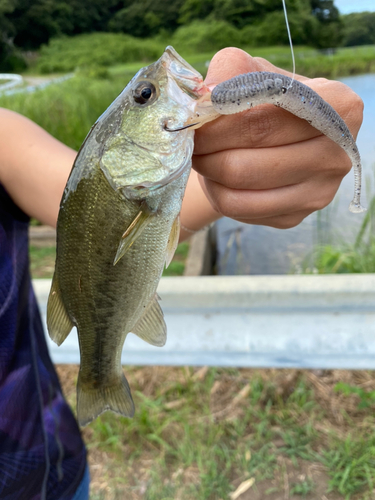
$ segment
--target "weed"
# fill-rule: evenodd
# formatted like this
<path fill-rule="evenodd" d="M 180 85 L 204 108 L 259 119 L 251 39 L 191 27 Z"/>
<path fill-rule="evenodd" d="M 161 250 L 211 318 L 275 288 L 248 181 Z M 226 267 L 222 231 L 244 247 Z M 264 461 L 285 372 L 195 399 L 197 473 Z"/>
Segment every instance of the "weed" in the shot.
<path fill-rule="evenodd" d="M 29 250 L 30 266 L 30 270 L 33 278 L 52 278 L 54 270 L 55 263 L 56 251 L 55 246 L 38 247 L 30 246 Z"/>
<path fill-rule="evenodd" d="M 371 391 L 367 391 L 360 387 L 353 386 L 343 382 L 339 382 L 333 389 L 337 392 L 341 392 L 347 396 L 354 394 L 358 396 L 359 400 L 358 405 L 358 409 L 364 409 L 369 408 L 374 406 L 375 402 L 375 390 Z"/>
<path fill-rule="evenodd" d="M 321 459 L 323 463 L 327 468 L 330 476 L 329 489 L 331 491 L 336 490 L 348 499 L 354 494 L 359 492 L 366 488 L 372 491 L 375 480 L 375 436 L 371 435 L 366 437 L 349 434 L 345 440 L 341 440 L 336 437 L 332 437 L 329 450 L 323 451 Z"/>
<path fill-rule="evenodd" d="M 331 274 L 332 273 L 375 273 L 375 239 L 374 232 L 375 210 L 375 197 L 373 197 L 370 204 L 357 235 L 354 244 L 343 244 L 335 245 L 327 244 L 319 245 L 313 250 L 312 255 L 307 258 L 303 267 L 305 273 Z M 313 265 L 309 264 L 312 259 Z"/>
<path fill-rule="evenodd" d="M 291 487 L 290 492 L 293 496 L 293 494 L 300 495 L 304 497 L 313 491 L 315 486 L 313 481 L 309 478 L 306 478 L 300 482 L 292 484 Z"/>

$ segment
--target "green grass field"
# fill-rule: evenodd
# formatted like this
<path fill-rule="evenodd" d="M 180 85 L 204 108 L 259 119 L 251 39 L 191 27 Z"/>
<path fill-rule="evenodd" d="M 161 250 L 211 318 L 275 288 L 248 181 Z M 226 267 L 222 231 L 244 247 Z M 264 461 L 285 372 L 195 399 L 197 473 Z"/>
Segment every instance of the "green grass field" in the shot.
<path fill-rule="evenodd" d="M 243 500 L 318 499 L 337 500 L 342 499 L 369 500 L 373 498 L 375 475 L 375 440 L 374 433 L 375 377 L 374 372 L 274 370 L 224 369 L 212 368 L 124 367 L 135 399 L 136 411 L 134 419 L 127 419 L 107 412 L 83 430 L 88 449 L 92 476 L 91 500 L 139 500 L 230 500 L 239 485 L 250 486 L 239 498 Z M 75 385 L 77 377 L 77 366 L 58 366 L 68 399 L 75 408 Z"/>

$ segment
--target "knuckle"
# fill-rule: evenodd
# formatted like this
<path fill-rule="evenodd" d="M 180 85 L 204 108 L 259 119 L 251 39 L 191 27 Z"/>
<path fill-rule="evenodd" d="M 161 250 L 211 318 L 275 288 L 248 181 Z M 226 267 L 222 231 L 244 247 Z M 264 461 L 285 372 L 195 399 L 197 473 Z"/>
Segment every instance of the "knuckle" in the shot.
<path fill-rule="evenodd" d="M 352 96 L 350 108 L 348 110 L 346 119 L 351 125 L 351 127 L 354 133 L 352 134 L 356 137 L 363 120 L 363 116 L 364 106 L 363 100 L 356 94 L 352 91 L 353 96 Z"/>
<path fill-rule="evenodd" d="M 336 191 L 332 192 L 328 191 L 330 192 L 324 192 L 316 193 L 314 199 L 311 200 L 306 204 L 306 208 L 310 214 L 311 213 L 321 210 L 327 206 L 332 200 L 334 196 Z"/>
<path fill-rule="evenodd" d="M 223 216 L 229 216 L 227 208 L 228 203 L 227 200 L 227 189 L 221 186 L 214 181 L 208 180 L 210 179 L 205 179 L 205 184 L 209 198 L 210 203 L 216 212 Z"/>
<path fill-rule="evenodd" d="M 234 215 L 233 210 L 226 194 L 222 193 L 221 196 L 215 198 L 215 208 L 218 213 L 223 216 L 230 217 L 234 217 Z"/>
<path fill-rule="evenodd" d="M 290 229 L 297 226 L 302 222 L 305 217 L 306 216 L 296 215 L 285 215 L 287 216 L 282 216 L 278 219 L 273 222 L 272 227 L 279 229 Z"/>
<path fill-rule="evenodd" d="M 337 162 L 337 167 L 335 170 L 336 176 L 337 174 L 340 178 L 340 179 L 350 172 L 352 165 L 351 161 L 345 152 L 343 150 L 343 154 L 341 154 L 341 161 Z"/>
<path fill-rule="evenodd" d="M 261 147 L 269 142 L 269 137 L 273 130 L 277 130 L 279 125 L 277 118 L 278 114 L 276 108 L 272 107 L 269 105 L 256 107 L 246 112 L 241 116 L 240 125 L 240 137 L 242 145 L 249 147 Z"/>
<path fill-rule="evenodd" d="M 216 178 L 218 182 L 226 187 L 233 189 L 247 189 L 259 185 L 263 177 L 261 171 L 253 166 L 250 160 L 251 154 L 244 154 L 244 150 L 229 150 L 221 153 L 220 161 L 217 166 Z"/>
<path fill-rule="evenodd" d="M 241 182 L 243 182 L 241 175 L 237 166 L 237 158 L 235 152 L 236 151 L 228 150 L 223 152 L 222 152 L 218 170 L 218 178 L 220 183 L 228 187 L 235 188 L 241 185 Z"/>

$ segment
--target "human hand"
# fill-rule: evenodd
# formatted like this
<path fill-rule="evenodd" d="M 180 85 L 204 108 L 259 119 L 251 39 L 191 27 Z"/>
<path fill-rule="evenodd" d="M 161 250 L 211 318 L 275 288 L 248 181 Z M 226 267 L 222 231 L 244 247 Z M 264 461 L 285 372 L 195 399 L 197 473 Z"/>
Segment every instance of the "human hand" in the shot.
<path fill-rule="evenodd" d="M 201 186 L 213 208 L 222 215 L 247 223 L 270 226 L 284 229 L 296 226 L 309 214 L 323 208 L 331 202 L 344 176 L 350 171 L 351 162 L 343 149 L 311 126 L 305 121 L 284 110 L 273 105 L 262 105 L 244 112 L 219 118 L 196 131 L 193 167 L 200 175 Z M 296 79 L 311 87 L 336 110 L 346 123 L 355 138 L 362 122 L 363 104 L 360 98 L 348 87 L 342 83 L 321 78 L 311 79 L 297 75 Z M 239 74 L 255 71 L 271 71 L 293 76 L 288 72 L 281 70 L 262 58 L 254 58 L 239 49 L 227 48 L 217 53 L 211 61 L 205 82 L 211 89 L 221 82 Z"/>

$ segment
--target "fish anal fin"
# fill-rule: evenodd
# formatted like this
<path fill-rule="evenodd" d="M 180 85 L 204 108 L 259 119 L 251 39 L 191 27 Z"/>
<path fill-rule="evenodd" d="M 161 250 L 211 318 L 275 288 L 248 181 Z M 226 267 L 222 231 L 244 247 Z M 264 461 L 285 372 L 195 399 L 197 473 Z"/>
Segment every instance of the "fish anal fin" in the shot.
<path fill-rule="evenodd" d="M 166 338 L 167 330 L 162 310 L 157 299 L 157 295 L 155 295 L 141 317 L 131 331 L 143 340 L 152 345 L 160 347 L 164 346 L 166 342 Z"/>
<path fill-rule="evenodd" d="M 57 275 L 55 271 L 48 300 L 47 309 L 47 326 L 50 338 L 59 346 L 61 345 L 69 334 L 74 325 L 69 317 L 61 298 L 61 294 Z"/>
<path fill-rule="evenodd" d="M 129 385 L 123 373 L 117 379 L 112 385 L 95 388 L 96 387 L 85 387 L 80 381 L 80 377 L 78 377 L 77 392 L 77 418 L 80 425 L 85 426 L 107 410 L 110 410 L 123 416 L 130 417 L 134 416 L 134 406 Z"/>
<path fill-rule="evenodd" d="M 168 241 L 166 254 L 166 258 L 165 267 L 167 268 L 172 260 L 179 242 L 180 228 L 180 217 L 178 214 L 177 216 L 173 223 Z"/>
<path fill-rule="evenodd" d="M 113 265 L 116 265 L 118 262 L 126 253 L 136 240 L 142 233 L 147 226 L 153 218 L 154 214 L 145 209 L 141 209 L 126 230 L 122 236 L 120 241 L 114 261 Z"/>

